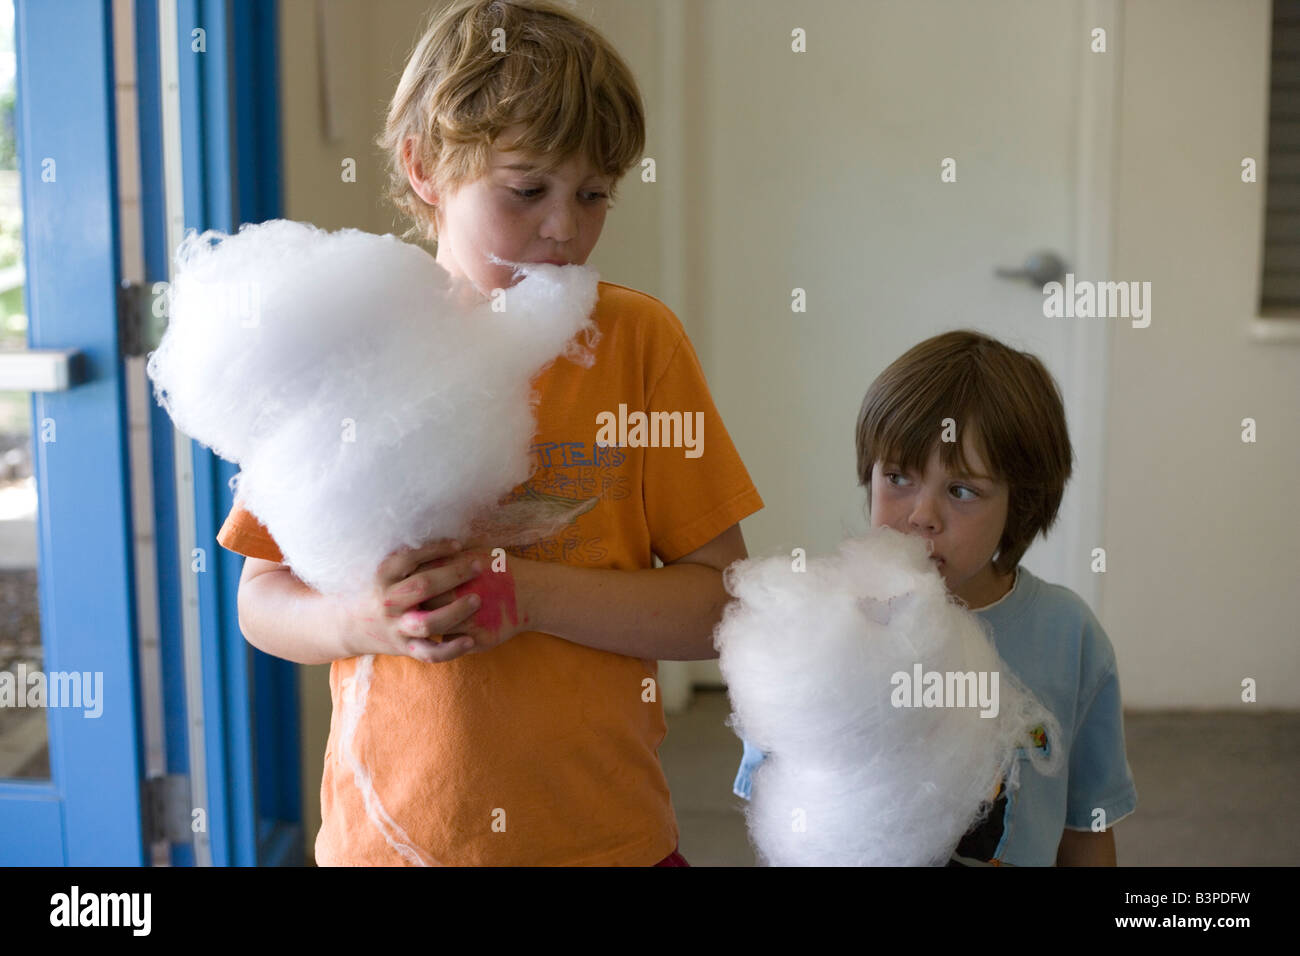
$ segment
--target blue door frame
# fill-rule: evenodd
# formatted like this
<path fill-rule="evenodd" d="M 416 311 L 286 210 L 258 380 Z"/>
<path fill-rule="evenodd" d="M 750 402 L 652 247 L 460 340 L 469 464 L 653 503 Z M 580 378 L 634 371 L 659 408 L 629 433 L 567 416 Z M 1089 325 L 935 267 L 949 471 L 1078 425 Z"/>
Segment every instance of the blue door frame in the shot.
<path fill-rule="evenodd" d="M 303 861 L 299 774 L 299 730 L 296 668 L 250 647 L 237 627 L 237 589 L 244 558 L 220 548 L 215 537 L 234 502 L 229 483 L 238 470 L 195 443 L 190 457 L 194 482 L 195 547 L 203 552 L 206 571 L 194 572 L 193 555 L 178 555 L 175 505 L 155 517 L 174 545 L 168 556 L 171 575 L 196 574 L 200 621 L 208 833 L 213 865 L 284 865 Z M 240 223 L 261 221 L 281 215 L 277 3 L 258 0 L 177 0 L 175 41 L 178 59 L 185 229 L 234 231 Z M 161 125 L 146 143 L 142 126 L 141 156 L 151 153 L 158 162 L 157 188 L 141 190 L 149 277 L 165 277 L 167 256 L 164 198 L 161 189 Z M 166 599 L 159 615 L 167 621 L 164 653 L 165 693 L 184 699 L 181 588 L 159 588 Z M 153 54 L 145 89 L 145 61 L 139 62 L 141 110 L 155 121 L 162 113 L 157 57 L 157 5 L 137 4 L 137 47 Z M 155 468 L 172 491 L 173 429 L 165 411 L 152 407 Z M 168 750 L 170 772 L 189 772 L 187 721 L 169 707 Z M 194 858 L 190 846 L 176 846 L 173 861 L 184 866 Z"/>
<path fill-rule="evenodd" d="M 51 780 L 41 783 L 0 780 L 0 863 L 43 865 L 139 865 L 147 862 L 140 808 L 143 770 L 125 394 L 116 309 L 118 226 L 111 0 L 17 0 L 15 23 L 30 348 L 77 348 L 84 354 L 84 382 L 65 392 L 36 393 L 32 413 L 39 499 L 40 601 L 46 671 L 102 671 L 104 712 L 98 721 L 49 709 Z M 197 592 L 206 796 L 201 797 L 213 865 L 279 865 L 302 861 L 296 669 L 251 648 L 238 631 L 236 594 L 243 559 L 217 546 L 215 535 L 234 500 L 228 482 L 237 470 L 198 444 L 191 449 L 195 546 L 205 561 L 180 553 L 172 423 L 155 404 L 150 414 L 167 773 L 189 774 L 191 763 L 181 605 L 183 575 L 194 574 Z M 184 228 L 222 230 L 280 215 L 276 3 L 253 0 L 175 0 Z M 140 0 L 135 3 L 142 227 L 148 282 L 168 278 L 158 3 Z M 196 859 L 190 844 L 172 844 L 172 864 L 191 865 Z M 46 156 L 57 159 L 57 188 L 42 179 Z M 39 442 L 45 422 L 57 424 L 57 442 Z"/>
<path fill-rule="evenodd" d="M 48 4 L 19 1 L 15 11 L 15 47 L 18 66 L 16 116 L 22 197 L 29 349 L 79 349 L 83 361 L 78 383 L 65 391 L 32 393 L 34 469 L 38 490 L 38 584 L 44 670 L 102 673 L 102 715 L 96 720 L 71 709 L 47 708 L 50 781 L 0 781 L 0 860 L 41 865 L 140 864 L 144 859 L 139 808 L 142 770 L 136 660 L 134 586 L 126 408 L 115 309 L 119 265 L 111 12 L 107 3 Z"/>

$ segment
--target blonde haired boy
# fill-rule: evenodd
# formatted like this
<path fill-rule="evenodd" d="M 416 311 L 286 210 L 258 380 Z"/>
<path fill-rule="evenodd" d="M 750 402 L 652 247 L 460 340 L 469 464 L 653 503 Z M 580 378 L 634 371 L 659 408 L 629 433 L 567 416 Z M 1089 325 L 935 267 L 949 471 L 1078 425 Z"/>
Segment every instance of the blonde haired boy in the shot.
<path fill-rule="evenodd" d="M 528 547 L 511 549 L 505 571 L 492 570 L 491 554 L 443 542 L 389 557 L 379 569 L 372 592 L 347 602 L 327 600 L 296 580 L 266 529 L 236 503 L 217 540 L 247 556 L 239 595 L 241 627 L 249 642 L 275 656 L 306 663 L 329 663 L 334 714 L 326 753 L 316 860 L 322 865 L 426 863 L 465 865 L 683 865 L 672 803 L 657 752 L 667 730 L 656 684 L 658 659 L 713 659 L 712 630 L 727 599 L 720 570 L 747 554 L 738 522 L 763 506 L 712 402 L 695 352 L 677 316 L 652 296 L 602 281 L 594 316 L 600 335 L 590 369 L 561 358 L 533 382 L 539 400 L 535 474 L 516 494 L 599 502 L 560 535 Z M 437 262 L 486 294 L 513 283 L 513 269 L 492 260 L 585 264 L 599 237 L 617 182 L 641 157 L 646 135 L 640 95 L 626 64 L 597 31 L 561 6 L 520 0 L 475 0 L 438 12 L 416 45 L 394 95 L 381 142 L 391 162 L 390 197 L 415 223 L 414 233 L 437 242 Z M 683 448 L 597 443 L 597 418 L 621 407 L 702 417 L 703 455 L 688 457 Z M 359 655 L 378 654 L 352 750 L 368 769 L 384 811 L 409 839 L 413 854 L 399 852 L 369 819 L 339 730 Z"/>

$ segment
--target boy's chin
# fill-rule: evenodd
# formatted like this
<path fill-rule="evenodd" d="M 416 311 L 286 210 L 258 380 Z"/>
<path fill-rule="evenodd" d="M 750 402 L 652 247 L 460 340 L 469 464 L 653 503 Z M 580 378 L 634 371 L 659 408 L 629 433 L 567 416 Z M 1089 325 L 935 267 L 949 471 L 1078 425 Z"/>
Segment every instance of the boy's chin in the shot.
<path fill-rule="evenodd" d="M 952 569 L 947 564 L 945 560 L 941 560 L 930 559 L 930 563 L 937 571 L 944 582 L 947 589 L 950 593 L 955 593 L 956 589 L 962 585 L 964 581 L 958 580 Z"/>

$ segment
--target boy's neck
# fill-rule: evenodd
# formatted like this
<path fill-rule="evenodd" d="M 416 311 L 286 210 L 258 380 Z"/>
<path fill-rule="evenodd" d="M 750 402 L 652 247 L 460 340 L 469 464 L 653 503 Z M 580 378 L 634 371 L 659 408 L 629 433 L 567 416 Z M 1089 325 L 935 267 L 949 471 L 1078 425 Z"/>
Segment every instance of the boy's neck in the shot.
<path fill-rule="evenodd" d="M 962 599 L 970 610 L 976 610 L 989 606 L 1007 595 L 1013 587 L 1016 577 L 1015 569 L 1006 574 L 999 574 L 990 563 L 953 594 Z"/>

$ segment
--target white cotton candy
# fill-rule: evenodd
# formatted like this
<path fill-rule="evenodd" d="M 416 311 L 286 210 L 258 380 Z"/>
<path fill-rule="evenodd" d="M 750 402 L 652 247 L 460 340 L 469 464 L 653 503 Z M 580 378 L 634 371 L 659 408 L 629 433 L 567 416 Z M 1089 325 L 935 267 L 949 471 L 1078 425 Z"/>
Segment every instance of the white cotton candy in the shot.
<path fill-rule="evenodd" d="M 745 560 L 728 569 L 724 580 L 734 597 L 714 635 L 733 708 L 732 727 L 769 756 L 754 773 L 746 823 L 761 859 L 772 865 L 934 865 L 946 863 L 963 834 L 984 815 L 1004 774 L 1014 786 L 1019 774 L 1011 773 L 1020 747 L 1040 772 L 1053 773 L 1060 766 L 1059 724 L 1001 661 L 977 616 L 951 600 L 922 540 L 884 528 L 844 542 L 833 556 L 807 559 L 806 570 L 796 570 L 787 556 Z M 915 676 L 918 663 L 924 672 L 997 674 L 997 716 L 981 717 L 981 706 L 894 706 L 913 699 L 896 675 Z M 1050 756 L 1031 744 L 1029 730 L 1040 725 L 1046 729 Z"/>
<path fill-rule="evenodd" d="M 523 279 L 491 300 L 452 278 L 426 251 L 391 237 L 349 229 L 329 233 L 304 223 L 277 220 L 243 227 L 237 235 L 190 234 L 179 248 L 167 331 L 147 365 L 159 400 L 180 430 L 241 467 L 237 488 L 243 505 L 267 526 L 296 575 L 319 592 L 342 593 L 366 587 L 389 552 L 443 537 L 511 545 L 555 531 L 578 512 L 524 502 L 503 512 L 495 506 L 532 473 L 529 446 L 536 427 L 529 381 L 561 354 L 589 365 L 591 359 L 574 338 L 582 331 L 593 345 L 598 274 L 583 266 L 522 265 Z"/>

